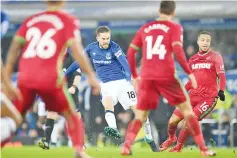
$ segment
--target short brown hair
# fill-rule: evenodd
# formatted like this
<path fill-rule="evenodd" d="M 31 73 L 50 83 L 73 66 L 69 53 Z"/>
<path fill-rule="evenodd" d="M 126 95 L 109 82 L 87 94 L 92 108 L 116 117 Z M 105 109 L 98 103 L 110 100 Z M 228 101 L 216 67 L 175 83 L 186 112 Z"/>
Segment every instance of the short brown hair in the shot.
<path fill-rule="evenodd" d="M 211 36 L 210 32 L 206 31 L 201 31 L 198 36 L 199 38 L 200 36 L 201 35 L 207 35 Z"/>
<path fill-rule="evenodd" d="M 99 26 L 101 27 L 97 28 L 96 33 L 97 35 L 101 33 L 110 32 L 111 32 L 109 28 L 110 27 L 104 26 Z"/>
<path fill-rule="evenodd" d="M 174 13 L 176 8 L 176 2 L 172 0 L 173 1 L 169 1 L 163 0 L 162 2 L 161 0 L 160 7 L 160 13 L 168 15 L 170 15 Z"/>
<path fill-rule="evenodd" d="M 66 0 L 47 0 L 46 2 L 53 5 L 56 5 L 64 2 Z"/>

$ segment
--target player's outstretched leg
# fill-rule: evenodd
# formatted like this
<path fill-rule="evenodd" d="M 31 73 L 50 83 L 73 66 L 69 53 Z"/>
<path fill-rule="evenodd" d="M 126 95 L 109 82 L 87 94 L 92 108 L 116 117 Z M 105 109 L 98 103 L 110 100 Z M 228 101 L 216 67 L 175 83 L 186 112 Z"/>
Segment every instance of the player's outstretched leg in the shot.
<path fill-rule="evenodd" d="M 144 124 L 143 125 L 143 126 L 145 133 L 146 134 L 144 139 L 150 147 L 153 152 L 159 152 L 159 148 L 158 146 L 154 141 L 151 134 L 151 130 L 149 118 L 147 118 Z"/>
<path fill-rule="evenodd" d="M 110 136 L 116 138 L 116 139 L 120 139 L 121 137 L 121 135 L 117 128 L 112 128 L 108 126 L 104 128 L 104 133 L 105 131 L 106 136 Z"/>
<path fill-rule="evenodd" d="M 187 123 L 188 128 L 192 135 L 196 144 L 197 144 L 201 152 L 201 155 L 204 156 L 215 156 L 216 154 L 215 152 L 211 151 L 209 151 L 205 144 L 202 132 L 198 121 L 196 116 L 195 116 L 190 104 L 189 101 L 185 101 L 185 102 L 178 105 L 178 106 L 180 110 L 183 114 L 184 118 Z"/>
<path fill-rule="evenodd" d="M 178 123 L 182 120 L 182 115 L 180 116 L 176 114 L 178 112 L 178 108 L 177 110 L 176 108 L 173 114 L 169 120 L 168 125 L 168 136 L 167 140 L 162 143 L 159 148 L 161 152 L 162 151 L 163 151 L 170 147 L 174 142 L 176 142 L 177 139 L 176 134 L 177 127 Z M 179 113 L 181 114 L 180 111 Z"/>
<path fill-rule="evenodd" d="M 105 118 L 108 125 L 109 126 L 105 127 L 104 131 L 106 136 L 110 136 L 115 138 L 117 139 L 121 138 L 121 135 L 117 128 L 116 119 L 114 113 L 113 98 L 110 96 L 105 96 L 104 98 L 103 96 L 102 102 L 105 109 Z"/>

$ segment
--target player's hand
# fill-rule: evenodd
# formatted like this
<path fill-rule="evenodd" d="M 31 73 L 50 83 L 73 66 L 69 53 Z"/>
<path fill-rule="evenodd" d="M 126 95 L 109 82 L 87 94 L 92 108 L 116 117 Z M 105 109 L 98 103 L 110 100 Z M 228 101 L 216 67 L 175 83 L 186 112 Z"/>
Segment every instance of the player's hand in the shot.
<path fill-rule="evenodd" d="M 225 101 L 225 96 L 224 91 L 220 90 L 219 89 L 218 95 L 221 101 Z"/>
<path fill-rule="evenodd" d="M 191 74 L 188 76 L 191 82 L 192 87 L 195 89 L 197 88 L 197 82 L 195 76 L 192 74 Z"/>
<path fill-rule="evenodd" d="M 134 87 L 136 92 L 138 92 L 138 87 L 140 79 L 140 77 L 136 77 L 138 78 L 133 79 L 135 78 L 132 79 L 132 84 Z"/>
<path fill-rule="evenodd" d="M 100 94 L 100 86 L 99 82 L 96 78 L 94 74 L 92 75 L 88 75 L 87 78 L 89 85 L 91 85 L 93 89 L 92 90 L 93 94 L 98 95 Z"/>
<path fill-rule="evenodd" d="M 24 100 L 23 99 L 22 95 L 18 88 L 16 88 L 13 84 L 9 82 L 10 83 L 6 83 L 4 89 L 4 91 L 9 99 L 11 100 L 18 99 L 20 101 Z"/>
<path fill-rule="evenodd" d="M 75 86 L 71 86 L 68 90 L 69 93 L 71 94 L 75 94 L 76 90 L 76 87 Z"/>

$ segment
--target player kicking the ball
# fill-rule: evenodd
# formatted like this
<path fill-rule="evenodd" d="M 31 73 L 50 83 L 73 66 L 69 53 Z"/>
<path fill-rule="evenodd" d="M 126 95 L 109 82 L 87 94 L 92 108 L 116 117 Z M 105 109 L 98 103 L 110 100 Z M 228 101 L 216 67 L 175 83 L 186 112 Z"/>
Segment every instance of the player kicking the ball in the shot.
<path fill-rule="evenodd" d="M 117 128 L 116 119 L 114 113 L 114 106 L 119 102 L 125 110 L 129 109 L 131 108 L 134 112 L 136 111 L 137 99 L 136 93 L 134 88 L 130 81 L 131 81 L 131 74 L 129 66 L 125 55 L 119 45 L 112 41 L 111 40 L 111 33 L 110 29 L 106 26 L 101 26 L 96 30 L 97 36 L 97 42 L 92 43 L 88 45 L 85 49 L 85 51 L 89 57 L 96 71 L 97 76 L 100 80 L 101 90 L 101 100 L 103 105 L 105 109 L 105 118 L 109 127 L 105 127 L 105 134 L 117 138 L 122 138 Z M 156 144 L 152 139 L 150 123 L 148 118 L 146 118 L 146 122 L 143 124 L 145 133 L 146 133 L 145 140 L 149 145 L 151 147 L 152 151 L 156 152 L 159 150 Z M 75 63 L 67 69 L 73 71 L 78 68 L 78 64 Z"/>

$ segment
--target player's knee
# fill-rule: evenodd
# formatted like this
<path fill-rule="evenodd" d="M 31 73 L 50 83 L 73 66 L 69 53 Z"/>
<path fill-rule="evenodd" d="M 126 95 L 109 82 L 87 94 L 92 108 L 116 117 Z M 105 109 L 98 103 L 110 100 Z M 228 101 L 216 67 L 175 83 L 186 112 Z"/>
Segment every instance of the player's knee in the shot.
<path fill-rule="evenodd" d="M 179 110 L 180 110 L 184 117 L 185 116 L 186 116 L 190 114 L 193 114 L 193 111 L 191 105 L 189 101 L 186 101 L 178 105 Z"/>
<path fill-rule="evenodd" d="M 195 116 L 194 112 L 192 110 L 186 109 L 188 110 L 184 110 L 183 113 L 184 118 L 186 118 L 190 116 Z"/>
<path fill-rule="evenodd" d="M 112 110 L 113 111 L 114 110 L 113 101 L 112 97 L 104 97 L 102 101 L 103 105 L 106 111 L 107 110 Z"/>
<path fill-rule="evenodd" d="M 177 125 L 182 119 L 177 116 L 173 114 L 169 120 L 168 124 L 169 123 L 171 125 Z"/>

